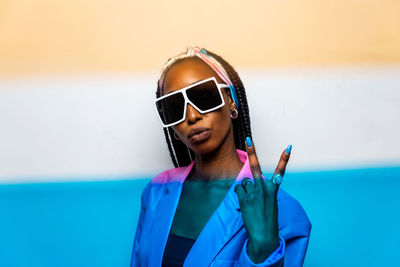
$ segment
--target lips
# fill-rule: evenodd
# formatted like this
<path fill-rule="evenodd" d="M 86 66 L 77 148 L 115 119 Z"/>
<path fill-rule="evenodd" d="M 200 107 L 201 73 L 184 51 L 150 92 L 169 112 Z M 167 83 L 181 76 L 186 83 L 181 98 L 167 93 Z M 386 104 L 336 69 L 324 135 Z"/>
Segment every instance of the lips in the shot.
<path fill-rule="evenodd" d="M 191 129 L 188 135 L 188 138 L 192 138 L 191 137 L 202 132 L 204 132 L 211 129 L 204 127 L 198 127 L 196 128 Z"/>
<path fill-rule="evenodd" d="M 212 131 L 208 128 L 204 127 L 196 127 L 198 128 L 194 128 L 189 132 L 188 137 L 192 142 L 197 143 L 206 140 L 209 136 L 211 132 Z"/>

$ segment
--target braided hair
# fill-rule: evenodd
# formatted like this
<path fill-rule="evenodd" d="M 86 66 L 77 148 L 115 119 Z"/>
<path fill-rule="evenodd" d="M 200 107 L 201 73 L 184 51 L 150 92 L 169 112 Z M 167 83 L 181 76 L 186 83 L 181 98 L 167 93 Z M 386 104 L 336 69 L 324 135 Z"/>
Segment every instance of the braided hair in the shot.
<path fill-rule="evenodd" d="M 206 49 L 207 54 L 215 58 L 223 67 L 227 73 L 235 88 L 239 104 L 237 108 L 239 114 L 237 118 L 232 120 L 235 144 L 236 148 L 241 150 L 246 151 L 244 143 L 245 138 L 248 136 L 252 139 L 249 111 L 245 89 L 241 80 L 238 74 L 230 64 L 218 55 L 207 50 Z M 163 128 L 171 158 L 175 167 L 185 166 L 191 163 L 195 157 L 195 153 L 181 141 L 177 140 L 173 137 L 174 133 L 172 127 Z M 163 88 L 163 82 L 161 82 L 168 69 L 175 64 L 189 57 L 177 56 L 179 57 L 170 59 L 165 65 L 169 67 L 164 66 L 161 77 L 157 84 L 156 98 L 162 96 Z"/>

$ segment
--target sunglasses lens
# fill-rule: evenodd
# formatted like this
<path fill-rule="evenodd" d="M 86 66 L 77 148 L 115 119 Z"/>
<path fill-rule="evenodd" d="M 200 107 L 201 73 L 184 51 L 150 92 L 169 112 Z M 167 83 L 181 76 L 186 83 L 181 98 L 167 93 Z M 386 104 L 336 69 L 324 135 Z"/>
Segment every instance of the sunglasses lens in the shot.
<path fill-rule="evenodd" d="M 183 117 L 184 105 L 185 101 L 182 93 L 177 93 L 157 101 L 156 103 L 157 109 L 163 122 L 165 125 L 173 123 L 182 119 Z"/>
<path fill-rule="evenodd" d="M 187 96 L 189 100 L 201 110 L 204 111 L 211 109 L 218 106 L 222 104 L 222 100 L 220 95 L 219 90 L 215 82 L 211 80 L 191 88 L 186 91 Z"/>

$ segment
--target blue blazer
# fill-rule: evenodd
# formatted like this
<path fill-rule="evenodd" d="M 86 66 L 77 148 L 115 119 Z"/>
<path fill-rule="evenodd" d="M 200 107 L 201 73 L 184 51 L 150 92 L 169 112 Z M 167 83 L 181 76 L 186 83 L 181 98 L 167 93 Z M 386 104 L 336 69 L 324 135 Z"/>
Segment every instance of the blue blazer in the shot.
<path fill-rule="evenodd" d="M 223 200 L 214 212 L 204 227 L 188 254 L 184 263 L 184 267 L 193 266 L 238 266 L 245 267 L 256 266 L 275 267 L 279 266 L 290 267 L 302 266 L 307 248 L 311 229 L 311 224 L 303 208 L 296 200 L 280 188 L 277 195 L 278 205 L 278 217 L 280 246 L 262 263 L 256 264 L 250 260 L 247 251 L 248 235 L 243 223 L 237 196 L 234 190 L 235 185 L 241 182 L 243 178 L 248 177 L 253 180 L 246 151 L 237 150 L 240 159 L 244 164 L 241 170 Z M 153 178 L 144 189 L 141 196 L 141 210 L 134 240 L 131 262 L 131 267 L 146 266 L 157 267 L 161 266 L 163 254 L 182 189 L 183 183 L 196 162 L 194 160 L 190 165 L 165 171 Z"/>

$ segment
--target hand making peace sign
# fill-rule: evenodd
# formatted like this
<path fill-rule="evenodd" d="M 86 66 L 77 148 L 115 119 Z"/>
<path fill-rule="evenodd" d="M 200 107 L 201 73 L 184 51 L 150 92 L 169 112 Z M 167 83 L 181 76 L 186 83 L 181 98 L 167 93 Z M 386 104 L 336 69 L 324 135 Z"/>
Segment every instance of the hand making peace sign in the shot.
<path fill-rule="evenodd" d="M 289 159 L 292 145 L 290 145 L 282 153 L 279 161 L 274 173 L 273 178 L 269 179 L 263 179 L 262 173 L 252 140 L 248 136 L 246 139 L 246 149 L 252 174 L 254 179 L 254 183 L 248 178 L 244 178 L 241 184 L 237 184 L 234 189 L 238 197 L 243 221 L 245 228 L 249 234 L 248 251 L 249 257 L 256 263 L 262 262 L 275 250 L 279 247 L 278 209 L 277 202 L 277 193 Z"/>

